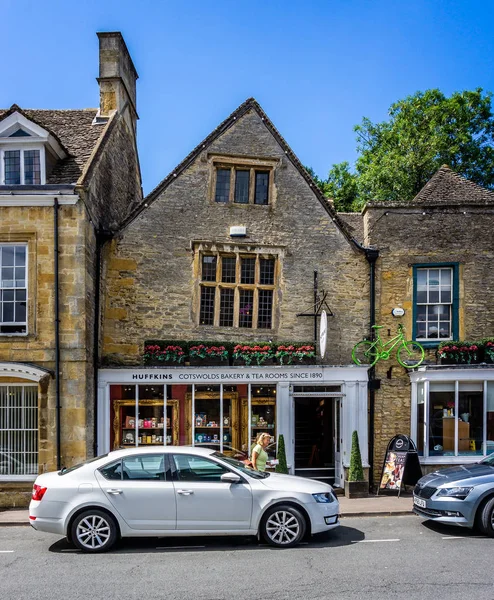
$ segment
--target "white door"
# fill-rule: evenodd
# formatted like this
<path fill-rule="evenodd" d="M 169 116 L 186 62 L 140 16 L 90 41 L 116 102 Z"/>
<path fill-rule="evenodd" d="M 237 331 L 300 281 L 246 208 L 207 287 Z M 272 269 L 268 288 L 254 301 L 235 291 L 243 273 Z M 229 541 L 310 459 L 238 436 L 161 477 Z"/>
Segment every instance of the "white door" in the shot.
<path fill-rule="evenodd" d="M 165 454 L 143 454 L 130 456 L 110 464 L 96 472 L 98 482 L 108 501 L 120 515 L 130 528 L 138 530 L 168 530 L 176 528 L 176 504 L 174 484 L 171 480 L 165 480 Z"/>
<path fill-rule="evenodd" d="M 341 464 L 341 447 L 342 443 L 341 432 L 341 398 L 335 398 L 333 406 L 333 429 L 334 451 L 335 475 L 335 485 L 342 488 L 344 484 L 343 479 L 343 472 Z"/>
<path fill-rule="evenodd" d="M 251 489 L 249 483 L 230 483 L 221 481 L 221 475 L 230 472 L 226 467 L 211 459 L 202 456 L 177 453 L 173 455 L 175 470 L 174 483 L 176 492 L 177 514 L 177 530 L 210 531 L 245 530 L 251 529 L 252 506 L 253 502 Z"/>

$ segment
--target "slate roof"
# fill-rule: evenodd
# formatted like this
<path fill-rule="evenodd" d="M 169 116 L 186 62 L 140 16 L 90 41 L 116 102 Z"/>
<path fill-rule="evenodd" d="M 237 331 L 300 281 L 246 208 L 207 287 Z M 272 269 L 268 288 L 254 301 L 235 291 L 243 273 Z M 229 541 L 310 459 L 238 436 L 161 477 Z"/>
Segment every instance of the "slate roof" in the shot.
<path fill-rule="evenodd" d="M 346 213 L 338 212 L 338 216 L 345 224 L 351 235 L 361 244 L 363 244 L 364 236 L 364 222 L 362 213 Z"/>
<path fill-rule="evenodd" d="M 140 213 L 163 193 L 171 182 L 185 170 L 207 147 L 232 126 L 235 122 L 249 111 L 254 110 L 261 118 L 266 126 L 290 160 L 312 189 L 316 197 L 348 240 L 351 242 L 355 241 L 344 223 L 339 217 L 332 205 L 320 190 L 305 168 L 258 103 L 254 98 L 249 98 L 233 112 L 201 142 L 186 156 L 184 160 L 163 179 L 144 199 L 142 203 L 131 214 L 122 227 L 124 227 L 134 220 Z"/>
<path fill-rule="evenodd" d="M 484 204 L 494 202 L 494 191 L 484 188 L 461 176 L 455 172 L 446 165 L 443 165 L 434 175 L 411 202 L 411 204 L 463 204 Z"/>
<path fill-rule="evenodd" d="M 432 177 L 428 182 L 412 200 L 408 202 L 384 202 L 376 201 L 367 203 L 367 207 L 388 207 L 421 206 L 482 205 L 490 204 L 494 202 L 494 191 L 483 187 L 469 180 L 458 174 L 446 165 L 443 165 Z"/>
<path fill-rule="evenodd" d="M 27 118 L 50 132 L 56 137 L 69 156 L 63 160 L 59 160 L 50 174 L 46 183 L 51 184 L 75 183 L 79 180 L 84 168 L 99 140 L 106 129 L 104 125 L 92 125 L 93 120 L 97 113 L 97 109 L 46 110 L 42 109 L 20 109 L 16 104 L 9 109 L 0 109 L 0 121 L 14 112 L 19 112 Z"/>

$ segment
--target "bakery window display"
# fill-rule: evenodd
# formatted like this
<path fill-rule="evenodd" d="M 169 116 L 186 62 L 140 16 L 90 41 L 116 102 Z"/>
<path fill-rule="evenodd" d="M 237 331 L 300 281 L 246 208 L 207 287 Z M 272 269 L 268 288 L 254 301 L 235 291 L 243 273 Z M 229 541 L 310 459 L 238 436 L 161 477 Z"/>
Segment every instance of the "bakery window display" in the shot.
<path fill-rule="evenodd" d="M 178 400 L 171 399 L 167 400 L 166 417 L 164 411 L 164 404 L 163 400 L 140 399 L 138 403 L 138 413 L 136 417 L 136 401 L 127 399 L 123 400 L 113 400 L 114 421 L 113 426 L 113 449 L 123 447 L 153 445 L 160 445 L 167 444 L 178 445 L 179 434 L 178 411 Z"/>

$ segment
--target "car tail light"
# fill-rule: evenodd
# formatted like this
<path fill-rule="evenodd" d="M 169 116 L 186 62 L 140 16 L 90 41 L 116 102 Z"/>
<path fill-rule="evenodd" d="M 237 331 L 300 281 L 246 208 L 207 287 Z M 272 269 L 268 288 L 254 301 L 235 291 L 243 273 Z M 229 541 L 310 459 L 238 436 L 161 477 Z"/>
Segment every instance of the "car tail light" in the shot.
<path fill-rule="evenodd" d="M 34 484 L 32 494 L 32 499 L 36 501 L 41 501 L 43 497 L 47 490 L 47 488 Z"/>

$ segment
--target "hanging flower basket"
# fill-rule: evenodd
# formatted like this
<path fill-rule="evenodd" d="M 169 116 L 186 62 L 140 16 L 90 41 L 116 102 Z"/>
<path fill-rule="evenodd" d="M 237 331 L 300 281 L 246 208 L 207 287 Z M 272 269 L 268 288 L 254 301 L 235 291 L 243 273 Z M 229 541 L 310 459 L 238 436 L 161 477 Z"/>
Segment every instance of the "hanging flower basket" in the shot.
<path fill-rule="evenodd" d="M 151 365 L 162 365 L 168 363 L 182 364 L 185 359 L 185 350 L 180 346 L 169 345 L 161 347 L 160 345 L 147 345 L 144 349 L 143 360 L 144 358 L 144 364 Z"/>
<path fill-rule="evenodd" d="M 229 357 L 228 352 L 224 346 L 211 346 L 203 344 L 192 346 L 189 347 L 189 357 L 190 365 L 195 366 L 227 366 Z"/>

